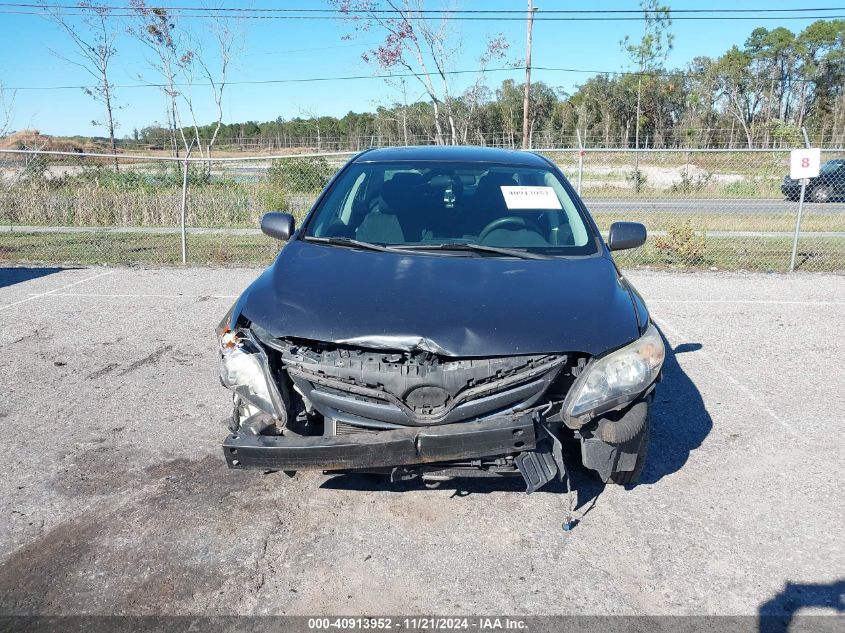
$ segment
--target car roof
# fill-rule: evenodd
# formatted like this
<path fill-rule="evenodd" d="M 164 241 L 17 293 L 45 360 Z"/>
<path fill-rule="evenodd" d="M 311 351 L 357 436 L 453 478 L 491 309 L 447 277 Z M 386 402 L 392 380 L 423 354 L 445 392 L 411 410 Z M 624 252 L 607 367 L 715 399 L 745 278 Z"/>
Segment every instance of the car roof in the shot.
<path fill-rule="evenodd" d="M 406 147 L 377 148 L 365 151 L 355 157 L 354 162 L 358 163 L 375 162 L 410 161 L 460 161 L 504 164 L 521 166 L 548 167 L 548 163 L 543 157 L 528 151 L 510 150 L 495 148 L 472 146 L 412 146 Z"/>

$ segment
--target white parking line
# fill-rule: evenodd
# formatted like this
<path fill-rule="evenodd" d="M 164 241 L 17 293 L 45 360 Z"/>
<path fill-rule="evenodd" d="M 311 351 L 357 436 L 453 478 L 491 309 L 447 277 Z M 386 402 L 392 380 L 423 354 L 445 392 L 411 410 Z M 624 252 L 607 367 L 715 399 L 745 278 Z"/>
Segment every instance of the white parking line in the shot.
<path fill-rule="evenodd" d="M 845 306 L 845 301 L 795 301 L 773 300 L 735 300 L 731 299 L 693 300 L 659 299 L 649 298 L 648 303 L 701 304 L 756 304 L 779 305 L 823 306 Z"/>
<path fill-rule="evenodd" d="M 50 296 L 77 285 L 114 273 L 114 269 L 109 271 L 103 272 L 66 285 L 47 292 L 35 294 L 31 295 L 25 299 L 20 300 L 7 305 L 0 306 L 0 311 L 28 302 L 41 297 Z"/>
<path fill-rule="evenodd" d="M 80 297 L 103 298 L 160 298 L 183 299 L 236 299 L 240 295 L 199 295 L 177 294 L 163 294 L 121 293 L 68 293 L 50 292 L 52 293 L 33 294 L 32 298 L 45 296 L 48 294 L 53 297 Z"/>
<path fill-rule="evenodd" d="M 781 426 L 789 435 L 794 437 L 797 435 L 793 426 L 780 417 L 770 408 L 750 389 L 741 382 L 730 372 L 724 369 L 721 364 L 708 353 L 700 348 L 696 353 L 706 360 L 713 368 L 720 375 L 738 389 Z M 663 317 L 655 317 L 652 313 L 652 318 L 656 321 L 662 330 L 671 334 L 675 339 L 693 340 L 668 323 Z"/>

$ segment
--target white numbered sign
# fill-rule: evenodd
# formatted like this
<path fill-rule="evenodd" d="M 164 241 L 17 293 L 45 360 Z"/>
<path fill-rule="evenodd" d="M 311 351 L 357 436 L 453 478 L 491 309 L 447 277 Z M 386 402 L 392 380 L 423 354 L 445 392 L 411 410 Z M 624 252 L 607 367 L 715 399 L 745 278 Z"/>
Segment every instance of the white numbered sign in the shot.
<path fill-rule="evenodd" d="M 544 186 L 500 186 L 507 208 L 513 210 L 555 209 L 559 210 L 562 208 L 560 201 L 552 187 Z"/>
<path fill-rule="evenodd" d="M 794 179 L 813 178 L 818 176 L 820 172 L 820 148 L 792 150 L 790 156 L 790 177 Z"/>

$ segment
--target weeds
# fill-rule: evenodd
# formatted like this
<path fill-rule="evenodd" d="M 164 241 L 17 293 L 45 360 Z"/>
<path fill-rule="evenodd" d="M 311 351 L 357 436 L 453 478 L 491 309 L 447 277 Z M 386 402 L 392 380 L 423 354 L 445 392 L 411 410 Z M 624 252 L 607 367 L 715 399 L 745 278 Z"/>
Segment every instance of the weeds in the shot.
<path fill-rule="evenodd" d="M 665 236 L 657 237 L 654 243 L 656 250 L 663 256 L 665 263 L 695 266 L 703 264 L 706 245 L 704 237 L 695 231 L 689 221 L 683 223 L 670 225 Z"/>
<path fill-rule="evenodd" d="M 714 175 L 710 172 L 691 176 L 687 171 L 680 171 L 680 182 L 672 183 L 669 189 L 670 193 L 697 193 L 706 189 L 713 181 Z"/>

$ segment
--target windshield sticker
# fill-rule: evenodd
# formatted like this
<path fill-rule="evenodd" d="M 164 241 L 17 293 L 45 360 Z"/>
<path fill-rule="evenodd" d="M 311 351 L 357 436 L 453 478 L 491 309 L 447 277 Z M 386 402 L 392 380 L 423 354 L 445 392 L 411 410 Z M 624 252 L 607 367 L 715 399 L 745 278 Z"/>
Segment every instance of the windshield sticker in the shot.
<path fill-rule="evenodd" d="M 551 209 L 558 210 L 562 209 L 560 201 L 552 187 L 546 186 L 500 186 L 507 208 L 512 210 L 527 209 L 533 210 L 540 209 Z"/>

